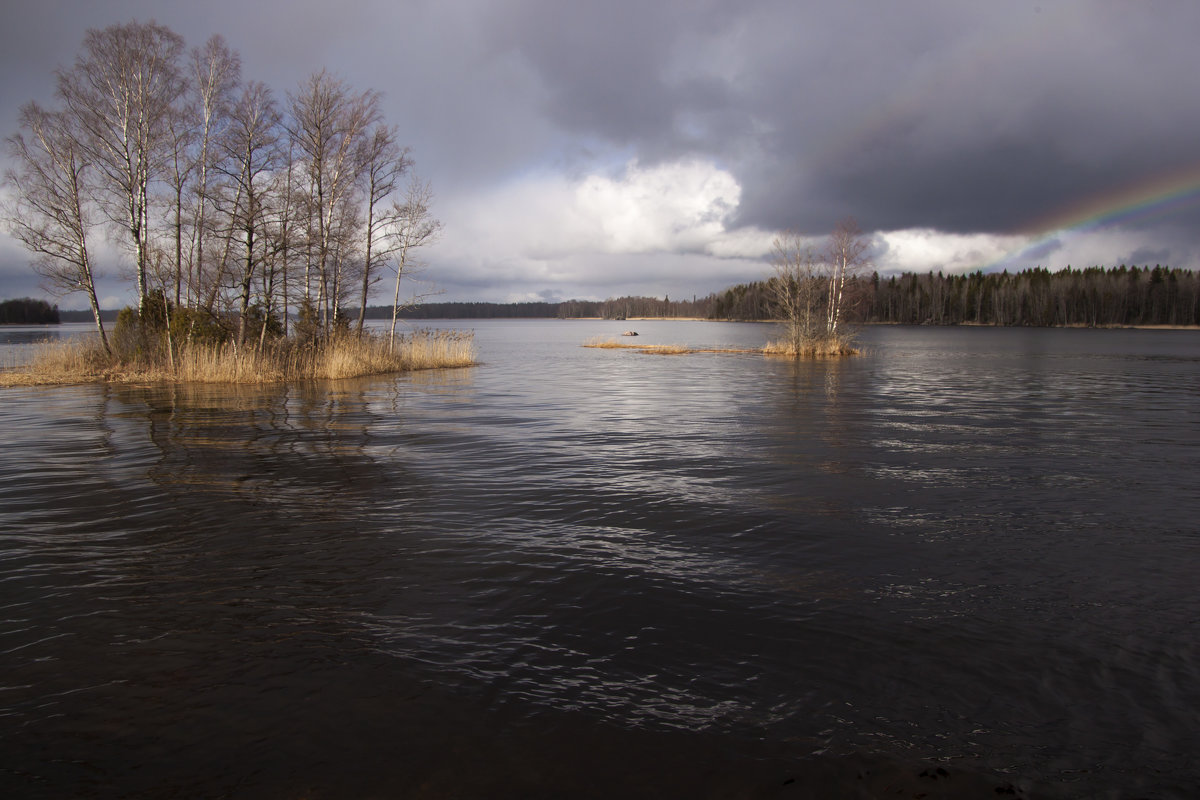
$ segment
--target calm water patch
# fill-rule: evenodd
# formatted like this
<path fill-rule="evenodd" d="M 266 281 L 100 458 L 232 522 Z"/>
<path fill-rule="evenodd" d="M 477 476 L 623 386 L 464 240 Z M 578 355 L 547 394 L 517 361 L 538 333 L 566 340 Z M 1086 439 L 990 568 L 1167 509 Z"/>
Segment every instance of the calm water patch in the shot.
<path fill-rule="evenodd" d="M 490 794 L 498 780 L 543 791 L 597 785 L 592 770 L 619 767 L 649 794 L 656 778 L 696 771 L 697 786 L 771 796 L 834 763 L 859 766 L 825 775 L 830 792 L 861 788 L 862 764 L 873 758 L 967 770 L 1039 796 L 1187 797 L 1199 783 L 1200 598 L 1194 590 L 1200 513 L 1200 336 L 1197 332 L 868 328 L 862 358 L 800 363 L 739 354 L 652 355 L 580 347 L 587 338 L 637 328 L 640 343 L 757 348 L 773 333 L 769 326 L 690 322 L 457 321 L 434 324 L 475 329 L 482 365 L 471 369 L 288 387 L 98 386 L 4 390 L 0 397 L 0 787 L 15 796 L 218 794 Z M 726 764 L 728 785 L 702 772 L 703 761 Z"/>

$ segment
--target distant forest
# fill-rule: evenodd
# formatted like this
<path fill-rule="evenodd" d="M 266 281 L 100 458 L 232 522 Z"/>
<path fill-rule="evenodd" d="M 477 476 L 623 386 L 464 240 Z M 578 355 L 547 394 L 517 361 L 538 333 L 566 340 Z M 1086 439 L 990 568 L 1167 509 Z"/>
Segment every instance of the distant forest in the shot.
<path fill-rule="evenodd" d="M 1161 267 L 1092 268 L 1054 272 L 1039 268 L 1013 273 L 946 275 L 939 273 L 910 273 L 882 279 L 878 274 L 854 278 L 849 289 L 856 318 L 864 322 L 939 325 L 973 324 L 1008 326 L 1059 326 L 1200 325 L 1200 272 Z M 706 297 L 678 300 L 643 297 L 624 297 L 600 301 L 573 300 L 559 303 L 426 303 L 405 311 L 408 319 L 514 317 L 622 319 L 636 317 L 695 318 L 721 320 L 770 320 L 780 318 L 769 289 L 771 280 L 738 285 Z M 390 307 L 369 308 L 367 317 L 390 315 Z"/>
<path fill-rule="evenodd" d="M 60 324 L 60 315 L 56 306 L 49 305 L 46 301 L 27 298 L 0 301 L 0 324 Z M 91 319 L 89 311 L 87 319 Z"/>
<path fill-rule="evenodd" d="M 940 325 L 973 324 L 1008 326 L 1065 326 L 1200 325 L 1200 273 L 1158 266 L 1142 268 L 1121 266 L 1117 268 L 1092 268 L 1054 272 L 1039 268 L 1013 273 L 974 273 L 966 275 L 907 274 L 884 279 L 876 275 L 855 278 L 851 289 L 858 318 L 866 322 Z M 709 319 L 770 319 L 774 317 L 768 280 L 734 287 L 712 297 Z"/>
<path fill-rule="evenodd" d="M 691 317 L 705 319 L 709 317 L 712 297 L 673 302 L 670 298 L 635 297 L 629 296 L 601 301 L 571 300 L 557 303 L 543 302 L 508 303 L 504 304 L 480 302 L 428 302 L 404 309 L 401 315 L 407 319 L 537 318 L 591 318 L 622 319 L 628 317 Z M 367 319 L 391 318 L 391 306 L 368 306 L 366 314 Z"/>
<path fill-rule="evenodd" d="M 1114 269 L 1094 268 L 1053 272 L 1038 268 L 1013 274 L 929 275 L 907 275 L 882 281 L 872 278 L 870 320 L 919 324 L 952 324 L 971 323 L 1012 326 L 1051 326 L 1200 325 L 1200 273 L 1158 266 L 1142 268 L 1122 266 Z"/>
<path fill-rule="evenodd" d="M 1054 271 L 1039 268 L 1010 273 L 954 275 L 909 273 L 882 279 L 878 274 L 853 279 L 854 309 L 859 322 L 944 325 L 1059 326 L 1200 325 L 1200 272 L 1162 267 L 1124 267 Z M 524 303 L 442 302 L 423 303 L 402 311 L 405 319 L 554 318 L 600 318 L 655 317 L 727 320 L 772 320 L 780 316 L 773 306 L 768 281 L 738 285 L 706 297 L 687 300 L 644 297 L 623 297 L 602 301 L 528 302 Z M 90 320 L 91 312 L 56 311 L 41 301 L 17 300 L 0 305 L 38 303 L 56 313 L 65 322 Z M 391 306 L 367 307 L 366 318 L 390 318 Z"/>

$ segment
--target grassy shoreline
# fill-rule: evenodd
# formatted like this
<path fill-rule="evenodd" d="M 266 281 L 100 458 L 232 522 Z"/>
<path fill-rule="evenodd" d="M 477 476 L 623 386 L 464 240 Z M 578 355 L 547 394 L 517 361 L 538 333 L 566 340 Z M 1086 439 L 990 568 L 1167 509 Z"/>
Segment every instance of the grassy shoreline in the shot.
<path fill-rule="evenodd" d="M 1077 324 L 1042 326 L 1024 325 L 1000 325 L 989 323 L 965 322 L 942 324 L 920 324 L 896 322 L 868 321 L 854 323 L 864 327 L 915 327 L 938 328 L 964 327 L 983 328 L 1031 328 L 1109 330 L 1165 330 L 1200 331 L 1200 325 L 1138 324 L 1134 325 L 1095 325 Z M 637 317 L 630 316 L 623 320 L 606 319 L 601 317 L 574 317 L 556 318 L 562 321 L 600 321 L 623 322 L 648 321 L 674 321 L 765 324 L 781 324 L 784 320 L 774 319 L 712 319 L 697 317 L 643 316 Z"/>
<path fill-rule="evenodd" d="M 588 348 L 634 350 L 640 353 L 655 355 L 683 355 L 701 353 L 749 354 L 791 358 L 836 358 L 861 354 L 861 350 L 853 346 L 849 339 L 834 337 L 812 342 L 806 345 L 798 352 L 785 342 L 771 341 L 761 348 L 698 348 L 676 344 L 658 344 L 623 342 L 610 337 L 594 337 L 585 341 L 582 346 Z"/>
<path fill-rule="evenodd" d="M 266 342 L 261 348 L 251 345 L 190 343 L 174 348 L 147 345 L 122 354 L 107 354 L 97 338 L 89 337 L 37 344 L 28 364 L 0 369 L 0 387 L 63 385 L 103 382 L 118 383 L 169 383 L 260 384 L 319 379 L 335 379 L 435 369 L 473 366 L 476 362 L 473 334 L 465 331 L 419 330 L 391 341 L 386 336 L 341 334 L 324 340 L 301 342 L 286 339 Z"/>
<path fill-rule="evenodd" d="M 857 323 L 866 326 L 897 327 L 946 328 L 962 327 L 985 328 L 1088 330 L 1163 330 L 1200 331 L 1200 325 L 1137 324 L 1133 325 L 1098 325 L 1076 324 L 1054 325 L 1041 326 L 1037 325 L 1000 325 L 991 323 L 967 322 L 940 324 L 919 324 L 899 322 L 874 322 Z"/>

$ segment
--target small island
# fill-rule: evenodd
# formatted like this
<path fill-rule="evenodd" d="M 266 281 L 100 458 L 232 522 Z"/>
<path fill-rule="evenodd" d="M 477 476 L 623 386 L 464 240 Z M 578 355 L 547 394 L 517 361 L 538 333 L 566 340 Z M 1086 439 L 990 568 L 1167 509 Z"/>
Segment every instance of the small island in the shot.
<path fill-rule="evenodd" d="M 59 309 L 44 300 L 28 298 L 0 301 L 0 325 L 57 325 L 61 322 Z"/>
<path fill-rule="evenodd" d="M 431 214 L 432 186 L 416 176 L 410 150 L 382 114 L 379 92 L 356 90 L 323 69 L 305 78 L 281 102 L 264 83 L 242 78 L 240 57 L 217 35 L 188 54 L 181 36 L 158 23 L 131 23 L 88 32 L 74 66 L 57 72 L 54 108 L 30 102 L 21 109 L 20 130 L 7 141 L 13 165 L 4 178 L 14 193 L 3 214 L 9 231 L 34 257 L 33 267 L 53 295 L 83 294 L 91 310 L 97 336 L 42 347 L 26 368 L 4 372 L 4 384 L 118 380 L 252 382 L 341 377 L 475 363 L 471 335 L 444 331 L 396 335 L 399 312 L 420 298 L 401 299 L 402 280 L 420 266 L 417 250 L 438 237 L 442 226 Z M 136 306 L 122 310 L 111 331 L 106 327 L 97 295 L 98 244 L 103 238 L 121 244 Z M 380 283 L 390 289 L 391 325 L 386 335 L 373 334 L 363 326 L 368 297 Z M 357 306 L 356 320 L 344 309 Z"/>

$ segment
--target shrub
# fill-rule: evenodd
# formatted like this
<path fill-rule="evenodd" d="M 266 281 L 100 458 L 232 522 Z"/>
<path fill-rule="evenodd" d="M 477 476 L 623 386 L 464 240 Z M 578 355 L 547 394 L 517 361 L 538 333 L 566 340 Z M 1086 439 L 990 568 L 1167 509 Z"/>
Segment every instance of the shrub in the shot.
<path fill-rule="evenodd" d="M 301 302 L 297 312 L 297 318 L 293 326 L 294 335 L 297 341 L 303 343 L 311 343 L 316 341 L 320 334 L 320 323 L 317 309 L 309 297 L 305 297 Z"/>
<path fill-rule="evenodd" d="M 229 340 L 231 336 L 230 328 L 219 318 L 206 311 L 186 308 L 179 308 L 172 314 L 170 328 L 171 338 L 177 348 L 190 343 L 209 345 L 221 344 Z"/>
<path fill-rule="evenodd" d="M 130 307 L 124 307 L 119 312 L 110 337 L 110 342 L 114 354 L 122 358 L 133 357 L 144 350 L 144 338 L 138 311 Z"/>
<path fill-rule="evenodd" d="M 257 303 L 248 307 L 244 318 L 245 334 L 245 343 L 249 345 L 263 341 L 270 341 L 280 338 L 283 334 L 283 324 L 275 313 L 267 314 L 262 304 Z"/>

